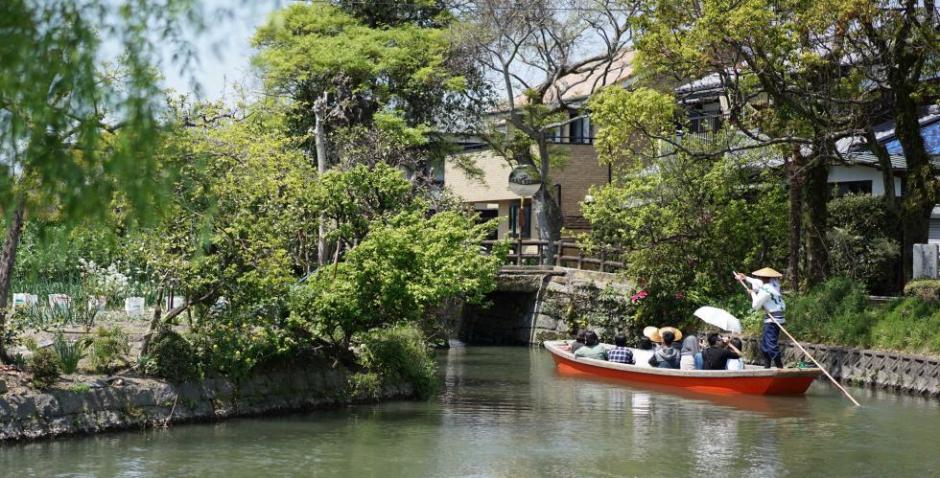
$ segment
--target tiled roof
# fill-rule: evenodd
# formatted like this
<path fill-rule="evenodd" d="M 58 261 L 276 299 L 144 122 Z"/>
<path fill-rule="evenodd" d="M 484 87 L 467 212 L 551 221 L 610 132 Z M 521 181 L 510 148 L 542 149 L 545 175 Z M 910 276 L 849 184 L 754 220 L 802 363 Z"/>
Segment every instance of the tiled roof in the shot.
<path fill-rule="evenodd" d="M 844 155 L 845 161 L 850 164 L 879 167 L 879 162 L 877 157 L 870 151 L 855 151 Z M 889 154 L 893 170 L 903 171 L 907 169 L 907 164 L 905 158 L 902 154 Z M 934 156 L 931 161 L 935 168 L 940 168 L 940 157 Z"/>
<path fill-rule="evenodd" d="M 632 63 L 636 53 L 631 50 L 624 50 L 606 66 L 604 60 L 595 64 L 596 68 L 583 72 L 564 76 L 556 82 L 558 88 L 561 92 L 561 97 L 566 103 L 584 100 L 604 86 L 624 83 L 633 75 L 633 68 Z M 543 101 L 548 104 L 557 103 L 557 93 L 556 88 L 552 87 L 545 94 Z M 515 105 L 521 105 L 525 103 L 526 99 L 525 95 L 517 95 L 513 100 Z M 502 103 L 501 109 L 505 109 L 505 103 Z"/>

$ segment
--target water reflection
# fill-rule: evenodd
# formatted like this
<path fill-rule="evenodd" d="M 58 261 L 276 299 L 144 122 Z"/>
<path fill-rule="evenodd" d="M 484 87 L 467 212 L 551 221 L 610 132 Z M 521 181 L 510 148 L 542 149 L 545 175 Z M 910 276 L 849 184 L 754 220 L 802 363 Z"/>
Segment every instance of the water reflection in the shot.
<path fill-rule="evenodd" d="M 940 433 L 940 409 L 936 401 L 854 390 L 865 406 L 856 410 L 825 384 L 814 384 L 806 398 L 704 395 L 672 389 L 558 374 L 549 355 L 537 349 L 465 347 L 441 352 L 442 389 L 439 397 L 428 402 L 399 402 L 276 418 L 235 420 L 212 425 L 179 426 L 166 432 L 133 432 L 0 448 L 1 476 L 138 477 L 193 476 L 257 477 L 312 476 L 386 477 L 391 476 L 761 476 L 884 476 L 940 474 L 940 459 L 935 450 Z"/>

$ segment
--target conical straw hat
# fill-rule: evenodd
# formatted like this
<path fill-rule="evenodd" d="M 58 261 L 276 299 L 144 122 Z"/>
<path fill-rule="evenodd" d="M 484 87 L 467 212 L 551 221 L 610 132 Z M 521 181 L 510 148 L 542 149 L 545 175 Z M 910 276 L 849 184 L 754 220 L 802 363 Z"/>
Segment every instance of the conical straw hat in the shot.
<path fill-rule="evenodd" d="M 652 342 L 659 343 L 663 342 L 662 334 L 668 331 L 673 333 L 674 337 L 674 341 L 680 341 L 682 338 L 682 332 L 675 328 L 670 326 L 664 327 L 658 329 L 655 327 L 651 326 L 644 329 L 644 335 L 648 337 Z"/>
<path fill-rule="evenodd" d="M 773 278 L 779 278 L 783 277 L 783 274 L 769 267 L 766 267 L 759 270 L 752 272 L 752 275 L 756 277 Z"/>
<path fill-rule="evenodd" d="M 669 326 L 660 328 L 658 332 L 661 338 L 664 333 L 668 331 L 673 333 L 674 337 L 674 341 L 681 341 L 683 336 L 681 331 L 674 327 Z"/>

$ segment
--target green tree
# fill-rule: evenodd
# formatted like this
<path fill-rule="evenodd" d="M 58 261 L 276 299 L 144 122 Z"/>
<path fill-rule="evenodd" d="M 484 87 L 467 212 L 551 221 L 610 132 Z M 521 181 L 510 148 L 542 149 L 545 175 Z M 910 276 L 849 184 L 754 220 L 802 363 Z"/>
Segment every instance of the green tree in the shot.
<path fill-rule="evenodd" d="M 220 329 L 236 334 L 257 326 L 269 333 L 278 327 L 277 318 L 291 285 L 302 275 L 316 268 L 316 258 L 311 256 L 315 244 L 318 210 L 309 186 L 316 178 L 316 170 L 304 156 L 297 139 L 289 135 L 285 116 L 278 106 L 262 102 L 244 110 L 227 110 L 216 105 L 180 105 L 173 140 L 161 156 L 163 167 L 180 172 L 175 187 L 175 199 L 164 206 L 165 218 L 156 228 L 141 234 L 141 247 L 147 252 L 150 266 L 165 291 L 186 296 L 186 303 L 155 319 L 151 327 L 151 334 L 186 310 L 195 309 L 196 325 L 205 335 L 221 334 Z M 209 309 L 218 302 L 225 313 L 223 318 L 210 318 Z M 244 339 L 249 340 L 257 335 L 247 332 Z"/>
<path fill-rule="evenodd" d="M 397 139 L 410 139 L 405 146 L 421 149 L 441 149 L 446 142 L 428 126 L 452 123 L 461 106 L 460 96 L 472 82 L 467 78 L 474 73 L 453 60 L 454 54 L 445 36 L 450 17 L 438 2 L 425 1 L 389 8 L 388 2 L 339 2 L 333 3 L 294 4 L 274 14 L 269 21 L 257 31 L 252 44 L 260 50 L 253 60 L 262 73 L 266 87 L 274 93 L 290 99 L 293 109 L 292 119 L 295 132 L 308 138 L 313 144 L 307 151 L 315 150 L 319 174 L 325 173 L 332 162 L 328 132 L 346 126 L 389 129 L 402 134 Z M 328 261 L 326 244 L 321 240 L 318 247 L 320 265 Z M 412 169 L 427 168 L 429 164 L 410 164 Z M 327 231 L 320 229 L 321 238 Z"/>
<path fill-rule="evenodd" d="M 455 211 L 446 211 L 427 218 L 422 210 L 414 210 L 401 213 L 387 220 L 373 220 L 368 234 L 359 244 L 345 255 L 343 262 L 318 270 L 303 284 L 295 288 L 291 296 L 291 322 L 297 327 L 345 348 L 355 334 L 386 325 L 424 320 L 430 308 L 452 298 L 458 298 L 477 304 L 495 287 L 495 275 L 502 262 L 501 254 L 484 255 L 479 252 L 479 244 L 495 226 L 494 221 L 477 225 L 474 218 Z"/>
<path fill-rule="evenodd" d="M 334 170 L 321 175 L 311 189 L 313 204 L 332 227 L 331 238 L 347 249 L 351 249 L 364 239 L 375 222 L 387 223 L 391 217 L 405 210 L 420 210 L 424 203 L 416 202 L 417 196 L 412 185 L 399 170 L 383 163 L 379 163 L 372 168 L 362 165 L 357 165 L 346 171 Z"/>
<path fill-rule="evenodd" d="M 593 202 L 583 204 L 585 216 L 591 221 L 592 231 L 581 240 L 587 247 L 606 247 L 622 251 L 626 272 L 650 295 L 640 302 L 637 315 L 641 320 L 657 324 L 670 323 L 688 316 L 694 308 L 735 292 L 730 272 L 781 259 L 786 250 L 778 232 L 784 225 L 784 191 L 779 179 L 755 167 L 754 156 L 726 155 L 711 160 L 680 153 L 658 161 L 654 167 L 639 167 L 608 185 L 592 189 Z"/>
<path fill-rule="evenodd" d="M 646 3 L 636 24 L 638 32 L 637 46 L 643 69 L 651 73 L 658 84 L 673 86 L 705 77 L 717 79 L 728 106 L 730 124 L 757 144 L 785 144 L 779 155 L 787 160 L 791 189 L 790 279 L 796 282 L 801 233 L 806 239 L 807 281 L 818 282 L 826 275 L 827 259 L 824 234 L 826 219 L 826 164 L 841 159 L 834 145 L 841 139 L 867 137 L 872 149 L 881 159 L 888 191 L 893 191 L 890 160 L 875 139 L 872 125 L 890 118 L 898 119 L 897 132 L 913 170 L 917 171 L 900 209 L 905 237 L 905 262 L 908 266 L 911 240 L 925 240 L 930 210 L 937 200 L 936 172 L 930 167 L 917 122 L 918 111 L 935 95 L 935 85 L 925 79 L 937 69 L 937 16 L 933 2 L 862 2 L 847 0 L 769 2 L 761 0 L 739 2 L 688 0 L 653 0 Z M 892 206 L 893 194 L 885 200 Z M 801 222 L 799 210 L 806 212 Z"/>
<path fill-rule="evenodd" d="M 0 258 L 0 333 L 5 327 L 9 290 L 22 230 L 29 214 L 41 215 L 54 210 L 64 222 L 73 222 L 106 212 L 115 198 L 129 211 L 149 211 L 164 179 L 151 154 L 160 144 L 162 128 L 159 118 L 161 96 L 152 67 L 156 42 L 171 42 L 180 40 L 180 17 L 198 18 L 189 1 L 111 2 L 96 0 L 51 0 L 43 1 L 11 0 L 4 3 L 0 24 L 0 133 L 0 203 L 6 216 L 6 233 Z M 98 32 L 106 32 L 114 41 L 120 63 L 106 72 L 99 65 L 104 52 Z M 0 343 L 0 359 L 9 360 L 4 344 Z"/>
<path fill-rule="evenodd" d="M 543 250 L 543 261 L 549 261 L 554 254 L 555 243 L 560 237 L 563 219 L 558 201 L 551 193 L 551 174 L 553 159 L 550 143 L 555 131 L 571 121 L 569 110 L 573 101 L 580 101 L 611 82 L 622 80 L 625 52 L 631 40 L 630 18 L 636 2 L 627 1 L 622 4 L 606 1 L 573 2 L 560 7 L 558 3 L 544 0 L 487 0 L 468 3 L 463 12 L 464 25 L 458 31 L 458 42 L 497 85 L 500 96 L 487 121 L 482 121 L 482 138 L 511 165 L 528 165 L 538 167 L 543 187 L 533 196 L 533 209 L 538 219 L 539 238 L 550 242 Z"/>

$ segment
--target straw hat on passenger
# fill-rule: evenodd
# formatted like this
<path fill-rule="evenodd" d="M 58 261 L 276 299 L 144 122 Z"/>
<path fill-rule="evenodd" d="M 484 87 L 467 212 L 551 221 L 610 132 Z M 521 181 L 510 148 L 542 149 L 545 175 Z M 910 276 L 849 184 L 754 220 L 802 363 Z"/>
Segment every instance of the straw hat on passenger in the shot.
<path fill-rule="evenodd" d="M 674 327 L 669 326 L 660 328 L 658 332 L 659 332 L 660 336 L 668 331 L 673 333 L 674 337 L 674 341 L 680 341 L 683 336 L 681 331 Z"/>
<path fill-rule="evenodd" d="M 769 267 L 766 267 L 759 270 L 752 272 L 751 276 L 752 275 L 756 277 L 769 278 L 782 278 L 783 274 Z"/>
<path fill-rule="evenodd" d="M 674 337 L 674 341 L 680 341 L 682 338 L 682 332 L 675 328 L 670 326 L 664 327 L 658 329 L 651 326 L 644 329 L 644 335 L 648 337 L 652 341 L 658 343 L 662 343 L 663 341 L 662 334 L 668 331 L 673 333 Z"/>

